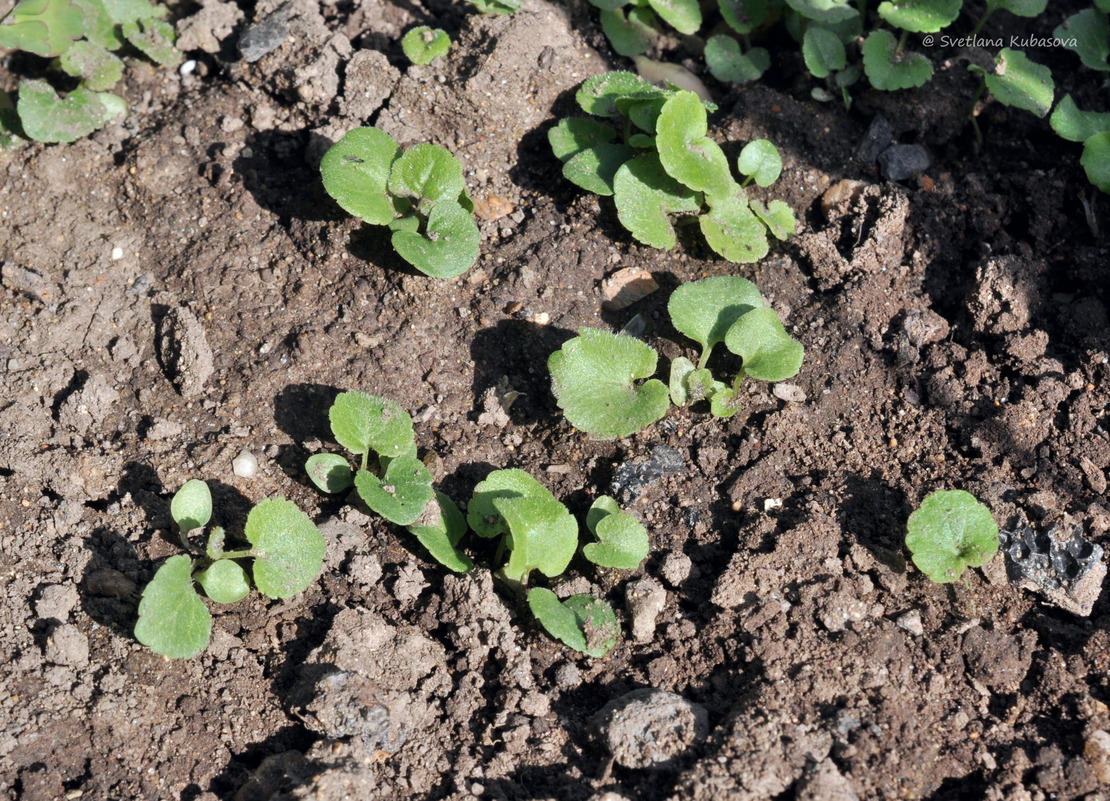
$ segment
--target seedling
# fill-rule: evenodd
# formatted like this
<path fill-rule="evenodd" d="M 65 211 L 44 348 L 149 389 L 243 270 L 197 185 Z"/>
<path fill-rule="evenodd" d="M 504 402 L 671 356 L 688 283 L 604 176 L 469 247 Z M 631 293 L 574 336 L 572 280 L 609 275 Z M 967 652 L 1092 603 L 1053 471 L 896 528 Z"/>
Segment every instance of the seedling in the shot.
<path fill-rule="evenodd" d="M 1067 94 L 1058 104 L 1050 119 L 1051 128 L 1065 140 L 1083 143 L 1083 151 L 1080 161 L 1090 182 L 1104 192 L 1110 193 L 1110 113 L 1080 111 L 1071 96 Z"/>
<path fill-rule="evenodd" d="M 413 64 L 426 65 L 447 54 L 451 45 L 451 41 L 447 33 L 440 29 L 434 29 L 428 26 L 420 26 L 409 31 L 402 39 L 402 48 L 405 55 Z"/>
<path fill-rule="evenodd" d="M 1035 17 L 1044 12 L 1047 5 L 1047 0 L 987 0 L 984 13 L 971 33 L 972 39 L 981 31 L 987 20 L 996 10 L 1005 10 L 1015 15 L 1030 18 Z"/>
<path fill-rule="evenodd" d="M 770 67 L 771 61 L 769 51 L 760 47 L 752 47 L 746 53 L 742 51 L 740 43 L 734 37 L 719 34 L 711 37 L 706 41 L 705 52 L 706 63 L 712 75 L 719 81 L 739 84 L 746 83 L 759 79 Z"/>
<path fill-rule="evenodd" d="M 212 498 L 206 483 L 191 479 L 175 494 L 170 507 L 172 521 L 188 553 L 167 558 L 142 593 L 135 630 L 136 639 L 159 654 L 172 658 L 189 658 L 203 651 L 210 639 L 212 616 L 196 589 L 198 583 L 210 600 L 227 605 L 242 599 L 249 593 L 251 581 L 262 594 L 273 599 L 285 599 L 303 591 L 321 572 L 325 550 L 325 540 L 311 520 L 292 503 L 283 499 L 264 499 L 249 511 L 243 535 L 251 547 L 238 550 L 224 550 L 226 532 L 218 526 L 211 529 L 204 550 L 193 545 L 190 534 L 207 526 L 212 514 Z M 251 578 L 240 562 L 250 560 Z"/>
<path fill-rule="evenodd" d="M 669 405 L 667 387 L 658 379 L 650 379 L 637 385 L 637 380 L 648 378 L 654 374 L 658 357 L 654 349 L 630 336 L 614 334 L 590 328 L 581 328 L 576 337 L 563 344 L 562 348 L 549 357 L 548 366 L 551 373 L 556 401 L 572 425 L 600 439 L 611 439 L 626 436 L 641 429 L 664 416 Z"/>
<path fill-rule="evenodd" d="M 687 90 L 661 89 L 628 72 L 614 72 L 588 79 L 575 97 L 583 111 L 601 118 L 565 118 L 548 133 L 553 153 L 564 162 L 563 176 L 586 190 L 614 198 L 619 220 L 640 243 L 670 250 L 677 242 L 672 215 L 694 215 L 710 247 L 732 262 L 755 262 L 768 253 L 767 232 L 783 240 L 792 236 L 796 224 L 791 210 L 779 200 L 765 207 L 757 201 L 749 201 L 744 187 L 753 177 L 759 187 L 771 186 L 770 153 L 778 165 L 774 177 L 781 171 L 781 159 L 773 145 L 765 140 L 747 145 L 737 166 L 740 174 L 750 177 L 742 184 L 736 181 L 724 152 L 707 134 L 707 109 L 716 109 Z"/>
<path fill-rule="evenodd" d="M 914 564 L 934 582 L 949 583 L 959 579 L 965 568 L 982 566 L 992 558 L 999 546 L 999 529 L 989 510 L 966 491 L 934 491 L 908 519 L 906 544 L 911 552 Z"/>
<path fill-rule="evenodd" d="M 1107 14 L 1110 10 L 1110 2 L 1101 0 L 1092 8 L 1085 9 L 1067 18 L 1054 32 L 1054 36 L 1077 54 L 1085 67 L 1101 72 L 1110 71 L 1110 27 Z"/>
<path fill-rule="evenodd" d="M 650 545 L 647 530 L 632 514 L 621 511 L 616 500 L 609 496 L 601 496 L 593 503 L 587 514 L 587 527 L 600 541 L 583 546 L 583 554 L 588 560 L 601 567 L 628 570 L 637 570 L 648 554 Z"/>
<path fill-rule="evenodd" d="M 697 365 L 684 357 L 678 357 L 672 363 L 670 382 L 671 399 L 677 406 L 708 399 L 712 414 L 722 417 L 730 417 L 737 412 L 738 390 L 745 377 L 768 381 L 780 381 L 798 374 L 804 355 L 803 345 L 789 336 L 775 312 L 767 307 L 754 284 L 738 276 L 719 276 L 685 284 L 674 291 L 668 304 L 668 311 L 675 328 L 702 346 Z M 742 357 L 742 367 L 730 386 L 717 380 L 706 367 L 714 347 L 722 341 L 732 353 Z"/>
<path fill-rule="evenodd" d="M 527 597 L 529 608 L 548 633 L 569 647 L 596 658 L 604 657 L 619 640 L 620 627 L 613 609 L 603 601 L 587 594 L 579 594 L 562 601 L 549 589 L 538 587 L 530 590 Z"/>
<path fill-rule="evenodd" d="M 357 458 L 359 464 L 354 469 L 344 456 L 328 453 L 312 455 L 306 462 L 307 477 L 322 491 L 332 494 L 355 488 L 363 502 L 372 510 L 394 524 L 408 528 L 435 559 L 452 571 L 464 572 L 472 566 L 471 560 L 456 547 L 466 530 L 461 514 L 450 498 L 433 490 L 431 473 L 417 457 L 412 419 L 400 405 L 388 399 L 360 392 L 345 392 L 338 395 L 329 411 L 331 430 L 337 442 Z"/>
<path fill-rule="evenodd" d="M 87 135 L 127 112 L 125 100 L 109 92 L 122 77 L 124 62 L 113 53 L 129 46 L 161 66 L 174 66 L 181 56 L 173 46 L 173 27 L 160 19 L 166 11 L 142 0 L 20 0 L 0 25 L 0 47 L 17 48 L 45 57 L 57 57 L 56 67 L 79 82 L 63 97 L 48 80 L 28 78 L 21 81 L 14 113 L 0 111 L 0 145 L 15 143 L 20 135 L 42 142 L 70 142 Z"/>
<path fill-rule="evenodd" d="M 466 193 L 461 164 L 448 150 L 432 144 L 419 144 L 405 151 L 383 130 L 363 127 L 352 130 L 328 150 L 320 164 L 324 187 L 344 210 L 370 224 L 388 226 L 392 232 L 391 242 L 396 252 L 418 270 L 431 277 L 450 278 L 465 272 L 477 260 L 481 235 L 473 217 L 473 205 Z"/>

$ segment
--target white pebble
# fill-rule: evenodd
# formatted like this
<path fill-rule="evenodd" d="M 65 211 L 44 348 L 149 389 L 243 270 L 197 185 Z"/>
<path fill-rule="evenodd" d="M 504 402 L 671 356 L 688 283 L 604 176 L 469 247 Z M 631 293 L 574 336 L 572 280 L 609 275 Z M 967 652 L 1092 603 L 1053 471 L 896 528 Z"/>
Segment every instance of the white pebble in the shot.
<path fill-rule="evenodd" d="M 258 463 L 256 458 L 253 453 L 244 448 L 233 460 L 233 471 L 236 476 L 244 478 L 252 478 L 258 474 Z"/>
<path fill-rule="evenodd" d="M 124 254 L 123 248 L 118 247 L 114 247 L 111 253 L 111 258 L 113 261 L 117 261 L 123 258 Z"/>
<path fill-rule="evenodd" d="M 179 75 L 185 76 L 194 72 L 197 66 L 197 62 L 194 60 L 187 60 L 179 67 Z"/>

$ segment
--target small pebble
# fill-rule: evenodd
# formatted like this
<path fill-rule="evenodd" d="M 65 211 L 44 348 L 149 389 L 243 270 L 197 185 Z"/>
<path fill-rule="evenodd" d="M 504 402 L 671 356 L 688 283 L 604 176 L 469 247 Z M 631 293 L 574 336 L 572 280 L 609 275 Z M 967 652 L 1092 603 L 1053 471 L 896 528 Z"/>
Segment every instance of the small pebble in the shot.
<path fill-rule="evenodd" d="M 689 556 L 679 552 L 671 552 L 664 558 L 659 571 L 663 579 L 673 588 L 677 588 L 690 577 L 693 565 Z"/>
<path fill-rule="evenodd" d="M 645 577 L 629 584 L 626 590 L 626 603 L 631 619 L 631 627 L 634 640 L 639 643 L 646 643 L 653 639 L 658 617 L 665 605 L 667 594 L 660 583 L 649 577 Z"/>
<path fill-rule="evenodd" d="M 252 478 L 256 476 L 259 468 L 257 460 L 252 452 L 244 448 L 240 452 L 233 460 L 233 470 L 235 475 L 242 478 Z"/>
<path fill-rule="evenodd" d="M 196 70 L 197 64 L 196 60 L 189 59 L 183 62 L 179 68 L 179 74 L 183 76 L 190 75 Z"/>
<path fill-rule="evenodd" d="M 676 694 L 653 688 L 643 688 L 631 692 L 607 704 L 591 721 L 591 727 L 610 751 L 618 764 L 628 768 L 664 767 L 690 746 L 704 739 L 709 731 L 707 710 L 701 705 L 689 701 Z"/>
<path fill-rule="evenodd" d="M 123 249 L 119 247 L 115 247 L 111 252 L 111 258 L 113 261 L 117 261 L 123 258 L 124 254 Z"/>
<path fill-rule="evenodd" d="M 897 617 L 896 622 L 898 626 L 915 636 L 922 636 L 924 631 L 921 619 L 920 614 L 917 610 L 911 610 Z"/>

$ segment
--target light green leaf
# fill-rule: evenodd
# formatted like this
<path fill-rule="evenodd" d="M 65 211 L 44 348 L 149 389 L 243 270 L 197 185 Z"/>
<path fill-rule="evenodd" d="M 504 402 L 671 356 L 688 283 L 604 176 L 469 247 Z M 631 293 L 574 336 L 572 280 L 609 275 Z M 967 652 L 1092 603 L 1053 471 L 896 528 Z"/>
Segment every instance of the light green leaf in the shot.
<path fill-rule="evenodd" d="M 470 0 L 471 4 L 475 6 L 479 12 L 485 15 L 508 15 L 518 10 L 522 0 Z"/>
<path fill-rule="evenodd" d="M 313 484 L 323 491 L 332 494 L 340 492 L 353 486 L 353 479 L 350 466 L 345 458 L 336 454 L 324 453 L 311 456 L 306 462 L 306 472 Z"/>
<path fill-rule="evenodd" d="M 1085 66 L 1096 71 L 1110 71 L 1108 60 L 1110 56 L 1110 31 L 1107 14 L 1092 8 L 1087 8 L 1069 17 L 1054 30 L 1054 37 L 1061 40 L 1075 40 L 1075 45 L 1067 47 L 1077 53 Z"/>
<path fill-rule="evenodd" d="M 591 533 L 596 533 L 597 524 L 603 519 L 611 515 L 620 514 L 621 510 L 619 505 L 615 498 L 605 495 L 598 497 L 587 511 L 586 521 L 587 527 Z"/>
<path fill-rule="evenodd" d="M 472 560 L 458 549 L 457 545 L 467 530 L 467 522 L 453 501 L 443 493 L 435 492 L 436 503 L 427 507 L 428 513 L 408 528 L 436 561 L 454 572 L 463 573 L 474 567 Z M 426 522 L 422 518 L 430 518 Z"/>
<path fill-rule="evenodd" d="M 1110 113 L 1080 111 L 1069 93 L 1063 97 L 1050 117 L 1050 125 L 1057 134 L 1068 141 L 1077 142 L 1083 142 L 1098 133 L 1110 132 Z"/>
<path fill-rule="evenodd" d="M 649 6 L 629 8 L 627 15 L 623 9 L 601 12 L 599 16 L 602 29 L 614 50 L 620 55 L 630 58 L 644 53 L 660 34 L 660 22 Z"/>
<path fill-rule="evenodd" d="M 181 61 L 181 53 L 174 47 L 175 33 L 173 26 L 163 20 L 147 18 L 123 24 L 120 29 L 124 38 L 152 61 L 164 67 L 173 67 Z"/>
<path fill-rule="evenodd" d="M 481 482 L 475 488 L 467 513 L 467 522 L 479 537 L 490 538 L 500 536 L 508 532 L 506 524 L 494 503 L 496 499 L 536 497 L 558 502 L 556 498 L 545 486 L 524 470 L 516 469 L 494 470 Z"/>
<path fill-rule="evenodd" d="M 673 292 L 668 302 L 668 313 L 675 329 L 701 345 L 703 356 L 701 360 L 703 365 L 713 347 L 724 340 L 727 333 L 736 320 L 753 309 L 765 305 L 756 285 L 740 276 L 715 276 L 681 285 Z"/>
<path fill-rule="evenodd" d="M 534 588 L 529 591 L 527 600 L 531 611 L 549 634 L 569 647 L 596 658 L 604 657 L 619 640 L 619 624 L 613 610 L 602 601 L 587 595 L 576 595 L 563 602 L 550 590 L 543 588 Z"/>
<path fill-rule="evenodd" d="M 749 34 L 769 20 L 770 6 L 768 0 L 719 0 L 719 10 L 726 23 L 735 31 L 742 34 Z"/>
<path fill-rule="evenodd" d="M 789 336 L 774 310 L 768 307 L 761 307 L 744 314 L 732 326 L 726 334 L 725 343 L 730 351 L 742 357 L 744 374 L 763 381 L 780 381 L 798 374 L 805 353 L 802 344 Z"/>
<path fill-rule="evenodd" d="M 195 577 L 207 596 L 217 603 L 226 604 L 234 603 L 247 596 L 250 590 L 250 585 L 245 571 L 239 564 L 229 559 L 223 559 L 213 563 L 206 569 L 197 573 Z"/>
<path fill-rule="evenodd" d="M 253 574 L 255 586 L 267 597 L 279 599 L 291 597 L 305 589 L 321 572 L 326 546 L 324 538 L 310 518 L 293 503 L 287 500 L 275 498 L 261 501 L 249 512 L 243 533 L 254 549 Z"/>
<path fill-rule="evenodd" d="M 460 162 L 445 148 L 432 144 L 422 143 L 409 148 L 393 163 L 388 183 L 388 191 L 396 196 L 430 200 L 434 203 L 440 201 L 456 201 L 465 190 L 465 181 Z"/>
<path fill-rule="evenodd" d="M 212 499 L 210 490 L 206 483 L 200 480 L 193 479 L 186 482 L 174 495 L 170 504 L 170 514 L 179 531 L 186 534 L 195 529 L 205 527 L 211 518 L 212 512 Z"/>
<path fill-rule="evenodd" d="M 742 189 L 738 185 L 730 195 L 712 198 L 710 211 L 699 217 L 699 224 L 707 242 L 714 251 L 733 263 L 753 263 L 763 258 L 769 251 L 765 227 L 749 208 Z"/>
<path fill-rule="evenodd" d="M 584 556 L 591 562 L 602 567 L 626 570 L 634 570 L 638 568 L 649 553 L 650 545 L 648 533 L 644 526 L 632 515 L 621 511 L 601 516 L 592 529 L 600 542 L 586 544 L 583 549 Z"/>
<path fill-rule="evenodd" d="M 20 83 L 17 108 L 22 127 L 27 136 L 37 141 L 53 143 L 67 143 L 83 137 L 102 127 L 116 117 L 126 112 L 126 104 L 113 94 L 95 92 L 82 88 L 76 89 L 63 99 L 58 97 L 52 86 L 44 80 L 25 80 Z"/>
<path fill-rule="evenodd" d="M 589 0 L 590 4 L 602 11 L 612 11 L 626 6 L 630 0 Z"/>
<path fill-rule="evenodd" d="M 873 87 L 883 91 L 892 91 L 917 87 L 926 83 L 933 75 L 933 65 L 923 54 L 908 52 L 897 53 L 897 42 L 893 34 L 885 30 L 875 30 L 868 35 L 862 47 L 864 70 Z"/>
<path fill-rule="evenodd" d="M 995 58 L 995 74 L 987 73 L 977 66 L 969 69 L 982 73 L 988 90 L 997 100 L 1005 105 L 1023 109 L 1043 118 L 1052 106 L 1054 91 L 1054 84 L 1050 70 L 1029 60 L 1022 51 L 1003 48 Z"/>
<path fill-rule="evenodd" d="M 416 454 L 412 419 L 400 405 L 391 400 L 361 392 L 345 392 L 338 395 L 329 411 L 331 429 L 338 443 L 352 453 L 358 455 L 373 451 L 383 456 L 392 457 Z"/>
<path fill-rule="evenodd" d="M 556 157 L 565 162 L 581 151 L 611 142 L 617 137 L 617 132 L 613 126 L 607 123 L 587 118 L 565 118 L 548 131 L 548 140 Z"/>
<path fill-rule="evenodd" d="M 914 564 L 934 582 L 946 583 L 958 580 L 966 567 L 979 567 L 989 561 L 998 549 L 999 529 L 989 510 L 969 493 L 961 490 L 932 492 L 910 517 L 907 524 L 906 544 L 911 552 Z"/>
<path fill-rule="evenodd" d="M 702 25 L 701 9 L 698 0 L 648 0 L 649 4 L 658 15 L 680 33 L 687 35 L 694 35 Z"/>
<path fill-rule="evenodd" d="M 74 43 L 59 59 L 60 68 L 69 75 L 82 79 L 85 87 L 94 91 L 102 91 L 110 89 L 123 77 L 123 61 L 104 48 L 91 42 L 82 40 Z"/>
<path fill-rule="evenodd" d="M 210 639 L 212 619 L 205 605 L 192 586 L 192 560 L 187 555 L 175 555 L 166 560 L 144 590 L 138 608 L 138 618 L 134 632 L 137 640 L 155 652 L 170 658 L 189 658 L 203 651 Z"/>
<path fill-rule="evenodd" d="M 677 406 L 686 406 L 689 400 L 689 393 L 687 385 L 687 381 L 691 373 L 695 371 L 695 364 L 685 357 L 678 357 L 672 360 L 668 386 L 671 402 Z"/>
<path fill-rule="evenodd" d="M 1004 9 L 1015 15 L 1026 17 L 1035 17 L 1044 12 L 1047 6 L 1047 0 L 987 0 L 987 6 L 988 10 Z"/>
<path fill-rule="evenodd" d="M 638 386 L 634 382 L 652 375 L 656 369 L 657 354 L 651 347 L 631 337 L 619 335 L 584 327 L 549 358 L 548 365 L 553 381 L 553 391 L 558 404 L 572 425 L 600 439 L 611 439 L 629 435 L 663 417 L 669 404 L 667 386 L 653 378 Z"/>
<path fill-rule="evenodd" d="M 693 92 L 679 91 L 664 103 L 656 125 L 656 139 L 660 162 L 669 175 L 690 189 L 711 195 L 726 194 L 734 182 L 729 168 L 728 161 L 720 147 L 707 136 L 707 115 L 700 99 Z"/>
<path fill-rule="evenodd" d="M 167 12 L 166 8 L 152 4 L 149 0 L 102 0 L 102 4 L 110 17 L 115 24 L 121 25 L 146 19 L 157 19 L 164 18 Z"/>
<path fill-rule="evenodd" d="M 548 577 L 559 576 L 567 567 L 578 548 L 578 524 L 563 504 L 552 498 L 532 497 L 496 497 L 492 502 L 508 527 L 509 533 L 506 543 L 510 551 L 509 559 L 503 570 L 504 575 L 509 581 L 525 583 L 531 570 L 536 569 Z"/>
<path fill-rule="evenodd" d="M 447 54 L 451 45 L 451 40 L 447 33 L 441 29 L 434 29 L 429 26 L 419 26 L 406 33 L 402 38 L 402 49 L 405 55 L 413 64 L 426 65 Z"/>
<path fill-rule="evenodd" d="M 761 201 L 753 200 L 750 204 L 753 213 L 765 224 L 772 235 L 781 241 L 785 241 L 793 236 L 796 226 L 796 222 L 793 212 L 787 204 L 780 200 L 772 200 L 766 207 Z"/>
<path fill-rule="evenodd" d="M 848 0 L 786 0 L 787 5 L 802 16 L 808 19 L 827 24 L 843 22 L 854 17 L 858 17 L 858 13 Z"/>
<path fill-rule="evenodd" d="M 951 24 L 958 17 L 963 0 L 888 0 L 879 4 L 878 12 L 889 24 L 906 31 L 921 33 L 936 33 Z"/>
<path fill-rule="evenodd" d="M 660 90 L 633 73 L 625 71 L 615 71 L 592 77 L 584 82 L 576 94 L 576 101 L 583 110 L 590 114 L 603 117 L 617 116 L 619 112 L 616 103 L 617 98 L 633 95 L 642 94 L 646 97 L 659 96 Z"/>
<path fill-rule="evenodd" d="M 741 50 L 740 44 L 730 36 L 714 35 L 707 40 L 704 53 L 706 62 L 712 75 L 719 81 L 741 84 L 757 80 L 770 68 L 770 55 L 766 49 L 757 47 L 750 49 L 746 55 Z"/>
<path fill-rule="evenodd" d="M 805 32 L 802 45 L 802 51 L 807 69 L 814 77 L 822 79 L 827 77 L 833 72 L 843 70 L 847 63 L 845 46 L 839 37 L 830 30 L 817 26 L 809 26 Z"/>
<path fill-rule="evenodd" d="M 0 25 L 0 47 L 23 50 L 44 57 L 58 56 L 83 34 L 84 17 L 79 7 L 70 0 L 20 0 Z"/>
<path fill-rule="evenodd" d="M 478 259 L 481 240 L 480 232 L 472 214 L 456 201 L 441 200 L 433 206 L 428 216 L 426 234 L 409 231 L 394 231 L 390 240 L 397 253 L 420 271 L 431 277 L 447 279 L 455 277 L 469 269 Z"/>
<path fill-rule="evenodd" d="M 616 172 L 624 163 L 635 156 L 635 151 L 626 145 L 614 143 L 608 143 L 585 149 L 577 153 L 565 163 L 562 174 L 573 183 L 586 190 L 602 196 L 611 196 L 613 192 L 613 183 Z"/>
<path fill-rule="evenodd" d="M 391 168 L 400 151 L 400 147 L 388 134 L 376 128 L 353 128 L 324 154 L 320 167 L 324 186 L 329 195 L 346 211 L 370 224 L 387 225 L 394 219 L 395 209 L 387 188 Z"/>
<path fill-rule="evenodd" d="M 1110 193 L 1110 132 L 1102 132 L 1092 136 L 1085 141 L 1080 163 L 1083 167 L 1089 181 L 1103 192 Z"/>
<path fill-rule="evenodd" d="M 740 407 L 740 399 L 736 394 L 734 389 L 719 382 L 714 382 L 714 388 L 708 396 L 710 403 L 710 411 L 713 416 L 720 418 L 729 418 L 736 414 Z"/>
<path fill-rule="evenodd" d="M 406 455 L 391 459 L 381 478 L 366 470 L 359 470 L 355 475 L 354 483 L 359 495 L 369 508 L 396 525 L 409 526 L 418 520 L 435 497 L 431 474 L 418 458 Z"/>
<path fill-rule="evenodd" d="M 645 153 L 630 160 L 620 167 L 614 179 L 614 198 L 620 221 L 639 242 L 658 248 L 671 249 L 676 243 L 676 237 L 668 213 L 694 212 L 701 208 L 701 196 L 670 176 L 655 153 Z"/>
<path fill-rule="evenodd" d="M 750 142 L 743 148 L 738 158 L 737 167 L 743 175 L 751 177 L 759 187 L 770 187 L 782 173 L 782 160 L 779 151 L 768 139 L 758 139 Z"/>
<path fill-rule="evenodd" d="M 84 17 L 84 35 L 88 41 L 105 49 L 111 51 L 119 50 L 125 42 L 119 32 L 117 23 L 112 19 L 102 0 L 73 0 L 75 6 L 80 9 Z"/>

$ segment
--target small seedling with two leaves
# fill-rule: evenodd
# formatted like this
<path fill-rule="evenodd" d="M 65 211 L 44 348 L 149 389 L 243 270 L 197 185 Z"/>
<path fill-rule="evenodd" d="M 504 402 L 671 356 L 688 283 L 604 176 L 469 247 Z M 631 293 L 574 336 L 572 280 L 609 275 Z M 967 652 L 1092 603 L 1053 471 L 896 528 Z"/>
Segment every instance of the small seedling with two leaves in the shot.
<path fill-rule="evenodd" d="M 768 381 L 780 381 L 798 374 L 804 354 L 802 345 L 789 336 L 775 312 L 765 305 L 756 286 L 742 277 L 722 276 L 682 285 L 672 296 L 667 308 L 676 329 L 702 346 L 697 364 L 682 356 L 672 361 L 669 387 L 654 377 L 658 356 L 652 347 L 632 337 L 584 327 L 548 359 L 555 399 L 572 426 L 603 440 L 628 436 L 663 417 L 672 401 L 681 406 L 706 399 L 713 414 L 725 418 L 737 413 L 738 389 L 745 377 Z M 721 342 L 744 361 L 731 385 L 717 380 L 706 366 L 714 347 Z"/>
<path fill-rule="evenodd" d="M 402 49 L 405 55 L 414 65 L 426 65 L 447 54 L 451 45 L 451 41 L 447 33 L 440 29 L 434 29 L 428 26 L 420 26 L 409 31 L 402 39 Z"/>
<path fill-rule="evenodd" d="M 451 278 L 463 273 L 473 265 L 479 255 L 480 233 L 473 216 L 473 205 L 467 194 L 461 164 L 448 150 L 432 144 L 418 144 L 404 151 L 389 135 L 377 128 L 365 127 L 353 129 L 328 150 L 320 164 L 324 188 L 344 210 L 370 224 L 388 226 L 392 232 L 391 243 L 396 252 L 419 271 L 432 277 Z"/>
<path fill-rule="evenodd" d="M 723 151 L 707 134 L 707 109 L 716 109 L 688 90 L 662 89 L 629 72 L 613 72 L 587 79 L 575 96 L 581 109 L 595 117 L 563 118 L 548 134 L 553 153 L 564 162 L 563 175 L 578 186 L 600 195 L 613 197 L 620 222 L 639 241 L 655 248 L 672 249 L 677 241 L 672 215 L 681 215 L 696 219 L 709 246 L 729 261 L 743 263 L 758 261 L 769 252 L 767 232 L 784 241 L 794 234 L 795 220 L 791 209 L 779 199 L 766 204 L 748 197 L 747 187 L 753 182 L 763 188 L 771 186 L 781 174 L 782 160 L 776 148 L 767 140 L 752 141 L 741 151 L 736 167 L 745 180 L 738 182 Z"/>
<path fill-rule="evenodd" d="M 212 516 L 212 498 L 207 484 L 196 479 L 188 481 L 173 497 L 170 508 L 172 521 L 188 554 L 173 555 L 162 564 L 142 593 L 135 630 L 136 639 L 157 653 L 172 658 L 189 658 L 203 651 L 210 639 L 213 618 L 194 585 L 199 585 L 211 600 L 225 605 L 241 600 L 249 593 L 251 582 L 264 596 L 276 599 L 288 598 L 304 590 L 321 572 L 326 542 L 311 520 L 289 500 L 265 499 L 250 509 L 243 534 L 250 548 L 225 550 L 225 532 L 220 526 L 212 527 L 203 550 L 192 543 L 191 534 L 206 527 Z M 250 577 L 241 562 L 250 560 Z"/>
<path fill-rule="evenodd" d="M 980 74 L 983 80 L 973 100 L 971 118 L 977 139 L 981 144 L 982 136 L 976 116 L 976 107 L 984 94 L 988 91 L 993 98 L 1004 105 L 1029 111 L 1039 117 L 1044 117 L 1052 107 L 1055 85 L 1049 69 L 1032 61 L 1021 51 L 1004 47 L 996 56 L 992 73 L 976 65 L 969 66 L 969 71 Z"/>
<path fill-rule="evenodd" d="M 346 457 L 329 453 L 312 455 L 306 462 L 306 471 L 311 481 L 324 492 L 337 493 L 353 487 L 369 508 L 393 524 L 408 528 L 436 560 L 453 571 L 464 572 L 472 567 L 472 561 L 455 546 L 466 532 L 466 523 L 460 511 L 448 497 L 433 490 L 431 473 L 418 458 L 412 419 L 400 405 L 388 399 L 360 392 L 345 392 L 338 395 L 329 411 L 331 430 L 337 442 L 357 458 L 359 464 L 353 471 Z"/>
<path fill-rule="evenodd" d="M 967 567 L 979 567 L 985 564 L 994 556 L 999 546 L 999 528 L 988 509 L 971 494 L 961 490 L 932 492 L 922 503 L 919 509 L 912 513 L 907 524 L 906 544 L 911 553 L 914 564 L 934 582 L 947 583 L 957 581 Z"/>
<path fill-rule="evenodd" d="M 144 0 L 20 0 L 0 24 L 0 48 L 19 49 L 54 60 L 55 68 L 78 82 L 64 97 L 44 78 L 26 78 L 20 83 L 14 108 L 6 94 L 0 106 L 0 146 L 11 144 L 24 137 L 43 142 L 64 143 L 84 137 L 127 112 L 125 100 L 109 91 L 122 79 L 124 63 L 116 53 L 137 52 L 161 66 L 174 66 L 181 56 L 173 46 L 174 28 L 162 19 L 167 11 Z"/>

